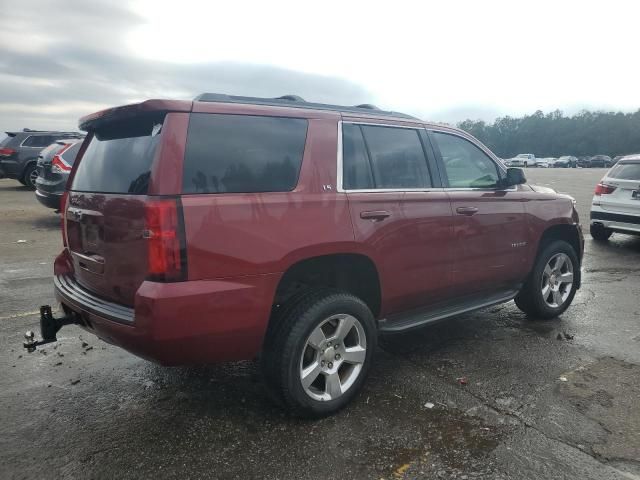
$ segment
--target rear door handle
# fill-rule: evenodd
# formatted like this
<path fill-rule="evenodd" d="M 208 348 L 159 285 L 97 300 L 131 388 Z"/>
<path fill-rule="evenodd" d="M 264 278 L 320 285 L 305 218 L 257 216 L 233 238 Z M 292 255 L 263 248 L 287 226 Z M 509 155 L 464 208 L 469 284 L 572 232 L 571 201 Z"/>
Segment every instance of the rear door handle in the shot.
<path fill-rule="evenodd" d="M 382 210 L 380 211 L 364 211 L 360 213 L 360 218 L 365 219 L 370 219 L 376 221 L 380 221 L 384 220 L 390 216 L 391 216 L 391 213 L 387 211 Z"/>
<path fill-rule="evenodd" d="M 458 214 L 470 216 L 475 214 L 478 212 L 478 208 L 474 207 L 458 207 L 456 210 Z"/>

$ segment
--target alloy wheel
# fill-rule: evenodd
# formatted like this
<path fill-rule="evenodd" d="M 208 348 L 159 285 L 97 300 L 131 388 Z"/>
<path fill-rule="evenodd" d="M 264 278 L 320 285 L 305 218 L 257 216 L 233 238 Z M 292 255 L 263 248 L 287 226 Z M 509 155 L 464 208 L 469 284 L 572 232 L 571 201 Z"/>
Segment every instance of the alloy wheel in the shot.
<path fill-rule="evenodd" d="M 345 314 L 338 314 L 323 320 L 309 335 L 302 352 L 299 370 L 301 383 L 306 394 L 315 400 L 322 401 L 334 400 L 342 395 L 351 388 L 362 371 L 367 354 L 367 344 L 364 328 L 358 319 L 351 315 Z"/>
<path fill-rule="evenodd" d="M 555 308 L 561 307 L 567 299 L 571 293 L 573 282 L 573 265 L 569 257 L 564 253 L 557 253 L 551 257 L 544 269 L 541 284 L 541 291 L 544 302 L 550 307 Z"/>
<path fill-rule="evenodd" d="M 28 178 L 29 186 L 33 188 L 37 187 L 36 186 L 36 181 L 38 177 L 38 173 L 37 169 L 33 169 L 29 174 Z"/>

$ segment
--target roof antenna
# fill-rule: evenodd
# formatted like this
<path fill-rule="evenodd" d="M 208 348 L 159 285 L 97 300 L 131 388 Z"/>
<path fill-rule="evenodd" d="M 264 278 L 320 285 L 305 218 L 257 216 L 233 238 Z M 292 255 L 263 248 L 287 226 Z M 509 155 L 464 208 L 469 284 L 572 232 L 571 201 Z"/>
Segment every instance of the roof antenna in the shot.
<path fill-rule="evenodd" d="M 301 97 L 297 95 L 287 94 L 289 95 L 285 95 L 278 97 L 274 99 L 281 100 L 285 100 L 297 102 L 305 102 L 305 100 Z"/>
<path fill-rule="evenodd" d="M 355 106 L 356 108 L 360 108 L 374 110 L 379 110 L 381 109 L 372 104 L 360 104 Z"/>

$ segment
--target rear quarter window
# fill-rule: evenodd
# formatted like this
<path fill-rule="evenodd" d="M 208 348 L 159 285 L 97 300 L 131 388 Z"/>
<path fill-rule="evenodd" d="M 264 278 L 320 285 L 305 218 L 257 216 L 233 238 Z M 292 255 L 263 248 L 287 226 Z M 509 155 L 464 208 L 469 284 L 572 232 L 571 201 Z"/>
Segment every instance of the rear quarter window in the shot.
<path fill-rule="evenodd" d="M 42 148 L 47 146 L 54 142 L 54 137 L 50 135 L 33 135 L 28 137 L 22 142 L 22 146 L 27 147 L 38 148 Z"/>
<path fill-rule="evenodd" d="M 88 192 L 142 194 L 147 193 L 155 152 L 160 140 L 162 125 L 162 117 L 153 117 L 137 118 L 127 122 L 123 122 L 95 131 L 79 164 L 73 180 L 72 190 Z"/>
<path fill-rule="evenodd" d="M 191 113 L 184 163 L 183 193 L 238 193 L 261 192 L 281 192 L 293 190 L 297 183 L 305 146 L 308 123 L 306 119 L 278 117 Z"/>
<path fill-rule="evenodd" d="M 75 162 L 75 160 L 80 149 L 82 144 L 82 142 L 77 142 L 66 150 L 65 151 L 62 155 L 62 157 L 69 165 L 73 165 Z"/>

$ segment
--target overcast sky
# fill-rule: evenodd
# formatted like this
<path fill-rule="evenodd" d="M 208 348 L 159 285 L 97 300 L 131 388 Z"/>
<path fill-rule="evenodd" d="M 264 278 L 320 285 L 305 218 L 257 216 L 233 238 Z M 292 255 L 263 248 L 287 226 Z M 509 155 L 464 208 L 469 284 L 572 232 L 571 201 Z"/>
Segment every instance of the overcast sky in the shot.
<path fill-rule="evenodd" d="M 468 118 L 492 120 L 497 116 L 561 109 L 571 114 L 584 108 L 631 111 L 640 109 L 640 75 L 638 22 L 640 5 L 632 1 L 473 1 L 405 2 L 399 1 L 245 2 L 148 1 L 114 2 L 99 0 L 0 0 L 0 129 L 43 128 L 75 129 L 78 117 L 106 107 L 153 98 L 190 98 L 204 91 L 255 96 L 297 94 L 310 101 L 344 104 L 373 103 L 383 108 L 404 111 L 426 119 L 453 123 Z"/>

